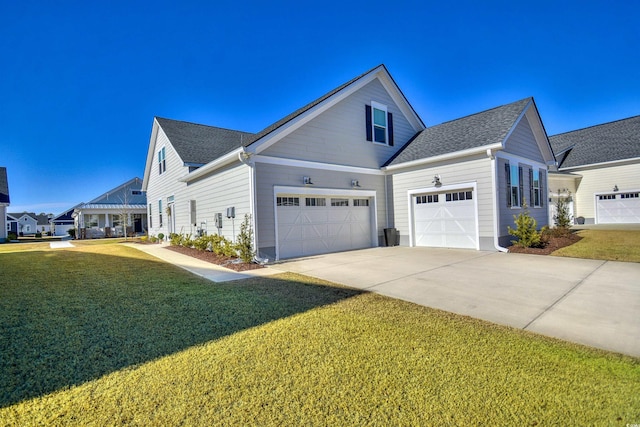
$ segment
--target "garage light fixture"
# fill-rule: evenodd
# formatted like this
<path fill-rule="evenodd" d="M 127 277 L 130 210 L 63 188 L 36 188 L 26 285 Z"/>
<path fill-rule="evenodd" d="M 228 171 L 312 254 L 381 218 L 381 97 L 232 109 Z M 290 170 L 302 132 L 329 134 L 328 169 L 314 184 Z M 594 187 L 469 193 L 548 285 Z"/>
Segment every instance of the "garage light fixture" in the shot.
<path fill-rule="evenodd" d="M 303 180 L 304 185 L 314 185 L 309 176 L 305 176 L 304 175 Z"/>
<path fill-rule="evenodd" d="M 360 188 L 360 186 L 359 181 L 354 179 L 354 180 L 351 181 L 351 186 L 355 188 Z"/>
<path fill-rule="evenodd" d="M 613 191 L 615 192 L 619 191 L 619 189 L 617 185 L 614 185 Z"/>
<path fill-rule="evenodd" d="M 441 177 L 439 175 L 435 175 L 433 180 L 432 183 L 437 187 L 442 185 L 441 181 Z"/>

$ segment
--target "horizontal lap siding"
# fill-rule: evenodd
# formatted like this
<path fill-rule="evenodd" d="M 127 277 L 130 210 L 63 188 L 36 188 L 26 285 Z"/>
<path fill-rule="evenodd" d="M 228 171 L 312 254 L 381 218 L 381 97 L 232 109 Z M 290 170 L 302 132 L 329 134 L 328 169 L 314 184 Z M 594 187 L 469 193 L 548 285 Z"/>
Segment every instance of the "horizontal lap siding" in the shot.
<path fill-rule="evenodd" d="M 383 164 L 416 133 L 397 107 L 380 82 L 376 79 L 355 93 L 346 98 L 266 150 L 263 154 L 270 156 L 297 159 L 335 164 L 376 168 Z M 393 115 L 394 147 L 377 144 L 366 140 L 365 105 L 370 105 L 372 101 L 385 104 Z"/>
<path fill-rule="evenodd" d="M 611 192 L 616 185 L 621 193 L 627 190 L 636 190 L 640 189 L 640 162 L 635 164 L 605 167 L 590 169 L 571 171 L 574 173 L 582 176 L 575 197 L 575 217 L 580 216 L 590 219 L 595 219 L 595 193 Z M 558 189 L 550 189 L 554 192 Z"/>
<path fill-rule="evenodd" d="M 458 160 L 454 163 L 443 162 L 425 166 L 420 169 L 407 172 L 393 173 L 393 189 L 395 201 L 393 207 L 395 218 L 395 226 L 400 232 L 404 244 L 408 244 L 409 227 L 408 198 L 407 191 L 415 189 L 426 188 L 435 192 L 440 190 L 432 183 L 434 175 L 439 175 L 443 185 L 447 186 L 465 183 L 476 182 L 477 186 L 478 217 L 480 237 L 493 237 L 493 207 L 491 169 L 491 162 L 487 157 L 480 158 L 470 158 L 466 161 Z"/>
<path fill-rule="evenodd" d="M 302 184 L 304 175 L 311 177 L 313 184 L 312 188 L 328 188 L 346 190 L 352 190 L 351 181 L 357 179 L 362 190 L 375 190 L 377 195 L 376 199 L 377 205 L 378 232 L 382 234 L 382 230 L 386 225 L 386 209 L 384 197 L 384 176 L 320 170 L 316 169 L 309 169 L 261 163 L 256 163 L 256 168 L 258 223 L 258 243 L 260 247 L 275 247 L 274 189 L 274 185 L 283 186 L 298 187 L 302 192 L 306 187 Z"/>
<path fill-rule="evenodd" d="M 540 151 L 528 121 L 526 116 L 524 115 L 508 139 L 505 145 L 505 151 L 525 158 L 544 163 L 543 157 Z"/>
<path fill-rule="evenodd" d="M 221 169 L 210 175 L 189 184 L 186 193 L 189 198 L 176 200 L 176 226 L 179 232 L 183 227 L 193 233 L 189 215 L 189 200 L 196 200 L 196 224 L 206 221 L 208 234 L 217 234 L 218 230 L 215 226 L 215 221 L 214 217 L 216 213 L 223 213 L 223 227 L 220 234 L 232 241 L 239 231 L 239 227 L 244 218 L 244 214 L 250 214 L 250 190 L 251 168 L 243 164 L 237 163 Z M 227 207 L 235 207 L 235 217 L 234 221 L 226 218 L 226 211 Z"/>

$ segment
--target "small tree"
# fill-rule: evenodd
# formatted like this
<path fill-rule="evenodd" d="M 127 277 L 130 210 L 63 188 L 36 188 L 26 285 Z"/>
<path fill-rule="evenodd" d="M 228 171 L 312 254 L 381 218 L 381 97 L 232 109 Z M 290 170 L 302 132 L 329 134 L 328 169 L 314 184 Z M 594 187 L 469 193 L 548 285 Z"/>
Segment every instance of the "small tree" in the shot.
<path fill-rule="evenodd" d="M 252 262 L 254 256 L 253 237 L 253 231 L 251 223 L 251 215 L 245 214 L 244 219 L 240 227 L 240 232 L 237 238 L 237 242 L 236 246 L 238 251 L 239 257 L 246 263 Z"/>
<path fill-rule="evenodd" d="M 541 235 L 537 230 L 537 222 L 535 218 L 531 217 L 527 208 L 526 201 L 523 200 L 522 212 L 518 215 L 514 215 L 514 221 L 517 229 L 513 229 L 508 225 L 508 232 L 515 237 L 517 237 L 517 240 L 512 240 L 511 243 L 524 248 L 537 247 L 541 245 Z"/>
<path fill-rule="evenodd" d="M 567 190 L 562 190 L 558 189 L 558 195 L 556 205 L 556 213 L 553 217 L 556 227 L 561 228 L 567 229 L 571 226 L 572 220 L 569 208 L 569 201 L 571 196 L 571 192 Z M 565 197 L 561 195 L 563 191 L 569 195 Z"/>

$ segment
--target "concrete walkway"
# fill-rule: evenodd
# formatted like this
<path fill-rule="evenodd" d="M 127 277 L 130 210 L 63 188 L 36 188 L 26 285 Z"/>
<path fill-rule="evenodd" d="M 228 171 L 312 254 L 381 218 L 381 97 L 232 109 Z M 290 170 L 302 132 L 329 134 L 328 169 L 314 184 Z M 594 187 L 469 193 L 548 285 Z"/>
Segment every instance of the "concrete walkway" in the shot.
<path fill-rule="evenodd" d="M 287 271 L 295 272 L 431 307 L 603 349 L 640 357 L 640 264 L 468 250 L 396 247 L 385 247 L 300 258 L 271 265 L 267 268 L 242 272 L 237 272 L 166 249 L 164 245 L 127 244 L 132 247 L 212 281 L 219 282 L 271 275 Z"/>
<path fill-rule="evenodd" d="M 387 247 L 301 258 L 275 264 L 270 269 L 296 272 L 419 304 L 595 347 L 640 357 L 640 264 L 468 250 L 396 247 Z"/>

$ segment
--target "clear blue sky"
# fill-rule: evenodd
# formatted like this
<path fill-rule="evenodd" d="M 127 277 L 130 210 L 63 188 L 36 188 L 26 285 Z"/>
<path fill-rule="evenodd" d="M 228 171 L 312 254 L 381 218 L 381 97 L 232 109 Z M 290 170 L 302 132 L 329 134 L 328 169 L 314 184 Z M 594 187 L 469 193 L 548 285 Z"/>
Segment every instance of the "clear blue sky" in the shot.
<path fill-rule="evenodd" d="M 153 117 L 157 116 L 255 132 L 374 66 L 384 63 L 422 119 L 430 126 L 530 96 L 534 96 L 548 134 L 552 135 L 640 114 L 640 1 L 616 1 L 402 1 L 224 1 L 7 1 L 0 1 L 0 166 L 7 166 L 11 201 L 10 211 L 59 212 L 93 198 L 136 176 L 142 177 Z"/>

